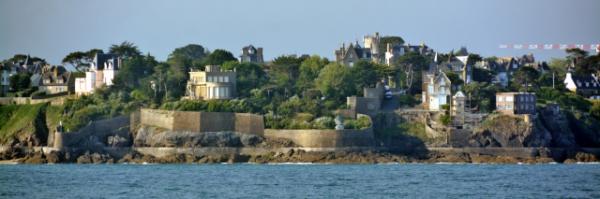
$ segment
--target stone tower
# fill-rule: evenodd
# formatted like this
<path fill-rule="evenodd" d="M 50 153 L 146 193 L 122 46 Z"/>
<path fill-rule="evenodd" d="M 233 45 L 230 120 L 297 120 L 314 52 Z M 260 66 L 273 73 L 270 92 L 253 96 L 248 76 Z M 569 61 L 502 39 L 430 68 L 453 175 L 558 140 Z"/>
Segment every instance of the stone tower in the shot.
<path fill-rule="evenodd" d="M 58 126 L 56 128 L 54 135 L 54 140 L 53 147 L 56 148 L 60 149 L 64 147 L 63 138 L 64 140 L 64 128 L 62 124 L 62 121 L 60 121 Z"/>

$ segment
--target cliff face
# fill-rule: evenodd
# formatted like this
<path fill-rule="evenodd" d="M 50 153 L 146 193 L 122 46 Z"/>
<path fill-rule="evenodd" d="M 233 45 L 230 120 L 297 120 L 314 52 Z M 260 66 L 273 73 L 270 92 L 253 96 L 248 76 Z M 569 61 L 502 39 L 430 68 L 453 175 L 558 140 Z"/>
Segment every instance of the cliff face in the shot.
<path fill-rule="evenodd" d="M 31 146 L 41 146 L 46 144 L 48 133 L 48 129 L 46 125 L 46 119 L 45 114 L 47 106 L 46 104 L 39 104 L 35 105 L 6 105 L 0 106 L 0 113 L 4 121 L 0 122 L 0 144 L 4 145 Z"/>
<path fill-rule="evenodd" d="M 546 147 L 550 146 L 552 136 L 550 132 L 546 130 L 539 120 L 535 120 L 531 122 L 526 122 L 523 118 L 505 115 L 493 115 L 486 119 L 481 126 L 475 129 L 473 134 L 469 140 L 469 144 L 474 147 Z"/>
<path fill-rule="evenodd" d="M 473 133 L 469 138 L 469 145 L 476 147 L 557 147 L 561 148 L 584 147 L 600 147 L 600 125 L 597 120 L 585 113 L 566 111 L 549 108 L 543 108 L 538 112 L 537 117 L 531 119 L 531 122 L 525 122 L 521 116 L 493 115 L 489 116 L 480 126 L 475 129 Z"/>

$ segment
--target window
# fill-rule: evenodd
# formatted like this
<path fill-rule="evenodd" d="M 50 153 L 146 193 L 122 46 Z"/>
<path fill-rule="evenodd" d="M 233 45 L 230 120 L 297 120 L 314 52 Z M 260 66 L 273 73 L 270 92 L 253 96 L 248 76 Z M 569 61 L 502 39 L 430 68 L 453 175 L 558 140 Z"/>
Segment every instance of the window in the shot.
<path fill-rule="evenodd" d="M 223 81 L 224 77 L 222 76 L 218 76 L 218 82 L 224 82 L 224 79 Z"/>
<path fill-rule="evenodd" d="M 499 96 L 498 98 L 498 102 L 503 102 L 504 101 L 504 97 L 503 96 Z"/>
<path fill-rule="evenodd" d="M 229 76 L 224 76 L 224 82 L 229 82 Z"/>
<path fill-rule="evenodd" d="M 513 96 L 507 96 L 506 99 L 507 102 L 512 102 L 513 100 Z"/>

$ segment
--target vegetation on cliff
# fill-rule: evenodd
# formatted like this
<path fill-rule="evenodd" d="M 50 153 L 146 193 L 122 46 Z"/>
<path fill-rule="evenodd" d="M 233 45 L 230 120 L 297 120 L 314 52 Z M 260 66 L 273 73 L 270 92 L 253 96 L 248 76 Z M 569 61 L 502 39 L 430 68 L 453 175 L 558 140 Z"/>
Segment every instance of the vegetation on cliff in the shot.
<path fill-rule="evenodd" d="M 9 143 L 18 142 L 35 146 L 38 146 L 46 142 L 46 140 L 48 129 L 45 123 L 45 113 L 48 105 L 44 104 L 38 104 L 34 105 L 0 105 L 0 143 Z"/>

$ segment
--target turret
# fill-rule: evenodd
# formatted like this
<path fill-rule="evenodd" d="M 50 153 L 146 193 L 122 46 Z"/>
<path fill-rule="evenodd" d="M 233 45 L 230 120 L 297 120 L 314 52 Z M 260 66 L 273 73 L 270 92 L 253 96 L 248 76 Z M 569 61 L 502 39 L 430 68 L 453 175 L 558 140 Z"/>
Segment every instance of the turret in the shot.
<path fill-rule="evenodd" d="M 64 128 L 61 120 L 56 128 L 54 135 L 54 140 L 53 147 L 56 148 L 60 149 L 64 147 L 63 138 L 64 140 Z"/>

